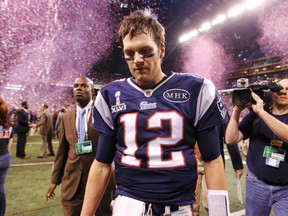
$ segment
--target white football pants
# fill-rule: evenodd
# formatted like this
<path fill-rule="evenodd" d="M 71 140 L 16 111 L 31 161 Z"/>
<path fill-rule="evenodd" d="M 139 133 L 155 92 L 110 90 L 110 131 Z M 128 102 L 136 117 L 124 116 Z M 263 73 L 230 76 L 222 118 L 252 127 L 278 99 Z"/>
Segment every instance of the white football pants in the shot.
<path fill-rule="evenodd" d="M 128 197 L 122 195 L 118 195 L 115 200 L 114 202 L 113 211 L 113 216 L 153 216 L 153 214 L 150 203 L 148 206 L 147 212 L 145 207 L 146 205 L 144 202 Z M 162 216 L 193 216 L 192 205 L 187 205 L 183 206 L 179 206 L 179 210 L 174 212 L 170 212 L 170 207 L 168 206 L 165 207 L 165 212 Z"/>

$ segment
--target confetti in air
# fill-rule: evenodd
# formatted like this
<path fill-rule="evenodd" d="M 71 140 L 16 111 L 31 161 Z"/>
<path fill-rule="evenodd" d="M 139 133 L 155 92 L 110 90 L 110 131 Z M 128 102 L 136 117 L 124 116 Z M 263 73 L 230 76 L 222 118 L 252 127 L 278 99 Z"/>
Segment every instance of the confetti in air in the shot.
<path fill-rule="evenodd" d="M 196 37 L 192 40 L 188 42 L 183 51 L 183 59 L 184 65 L 183 70 L 184 72 L 198 74 L 213 81 L 217 89 L 221 89 L 224 87 L 226 74 L 230 71 L 233 66 L 233 62 L 232 57 L 228 55 L 225 51 L 225 47 L 226 41 L 221 41 L 219 36 L 212 37 L 208 35 L 202 35 Z"/>
<path fill-rule="evenodd" d="M 1 97 L 10 104 L 19 106 L 22 101 L 26 100 L 31 104 L 35 104 L 37 109 L 41 103 L 46 103 L 51 106 L 58 106 L 71 103 L 72 91 L 71 87 L 64 86 L 72 85 L 76 77 L 80 75 L 86 75 L 94 64 L 109 54 L 114 36 L 115 23 L 112 14 L 108 1 L 97 0 L 67 1 L 54 0 L 44 1 L 31 0 L 13 1 L 6 0 L 0 2 L 0 82 Z"/>
<path fill-rule="evenodd" d="M 287 65 L 288 63 L 288 12 L 288 1 L 279 1 L 278 3 L 266 8 L 263 12 L 259 17 L 258 21 L 260 33 L 261 35 L 258 40 L 258 44 L 260 45 L 261 49 L 267 56 L 278 55 L 283 56 L 282 62 Z"/>
<path fill-rule="evenodd" d="M 123 16 L 128 14 L 133 10 L 149 6 L 156 13 L 165 11 L 165 7 L 164 0 L 145 0 L 141 1 L 135 0 L 130 1 L 82 0 L 78 1 L 74 0 L 65 1 L 57 0 L 38 1 L 40 0 L 1 0 L 0 5 L 0 96 L 11 106 L 19 106 L 23 100 L 27 100 L 30 104 L 30 108 L 38 109 L 42 103 L 46 103 L 51 107 L 58 109 L 64 105 L 73 103 L 71 84 L 77 76 L 90 74 L 91 68 L 107 58 L 112 53 L 115 33 L 118 23 L 122 20 Z M 101 81 L 102 73 L 99 79 L 96 76 L 97 81 Z"/>

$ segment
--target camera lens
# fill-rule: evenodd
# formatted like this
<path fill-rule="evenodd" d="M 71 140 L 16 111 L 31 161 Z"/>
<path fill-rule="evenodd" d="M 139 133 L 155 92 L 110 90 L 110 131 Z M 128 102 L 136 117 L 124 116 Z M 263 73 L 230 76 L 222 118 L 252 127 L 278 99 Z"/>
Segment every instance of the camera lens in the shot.
<path fill-rule="evenodd" d="M 250 105 L 251 103 L 251 89 L 247 88 L 242 88 L 244 89 L 235 89 L 233 92 L 232 99 L 232 103 L 235 105 L 239 105 L 243 106 Z"/>

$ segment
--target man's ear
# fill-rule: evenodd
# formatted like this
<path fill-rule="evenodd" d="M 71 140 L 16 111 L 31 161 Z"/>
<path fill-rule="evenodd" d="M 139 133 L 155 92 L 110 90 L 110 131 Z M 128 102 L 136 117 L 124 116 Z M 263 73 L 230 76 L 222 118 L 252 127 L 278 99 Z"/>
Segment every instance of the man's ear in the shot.
<path fill-rule="evenodd" d="M 165 45 L 162 44 L 160 47 L 160 58 L 163 59 L 165 55 Z"/>
<path fill-rule="evenodd" d="M 91 89 L 92 96 L 95 96 L 96 90 L 93 86 Z"/>

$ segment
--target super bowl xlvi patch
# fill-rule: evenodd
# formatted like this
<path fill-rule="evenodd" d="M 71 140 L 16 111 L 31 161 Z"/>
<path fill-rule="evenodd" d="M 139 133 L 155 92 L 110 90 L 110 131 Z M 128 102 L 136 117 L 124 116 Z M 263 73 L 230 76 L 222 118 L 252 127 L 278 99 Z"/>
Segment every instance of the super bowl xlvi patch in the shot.
<path fill-rule="evenodd" d="M 225 105 L 221 100 L 220 98 L 217 103 L 217 106 L 220 113 L 223 119 L 226 117 L 227 113 L 227 109 Z"/>
<path fill-rule="evenodd" d="M 120 98 L 121 92 L 119 91 L 118 90 L 115 94 L 116 104 L 112 106 L 111 107 L 112 114 L 113 113 L 120 111 L 126 110 L 126 105 L 125 103 L 121 103 Z"/>

